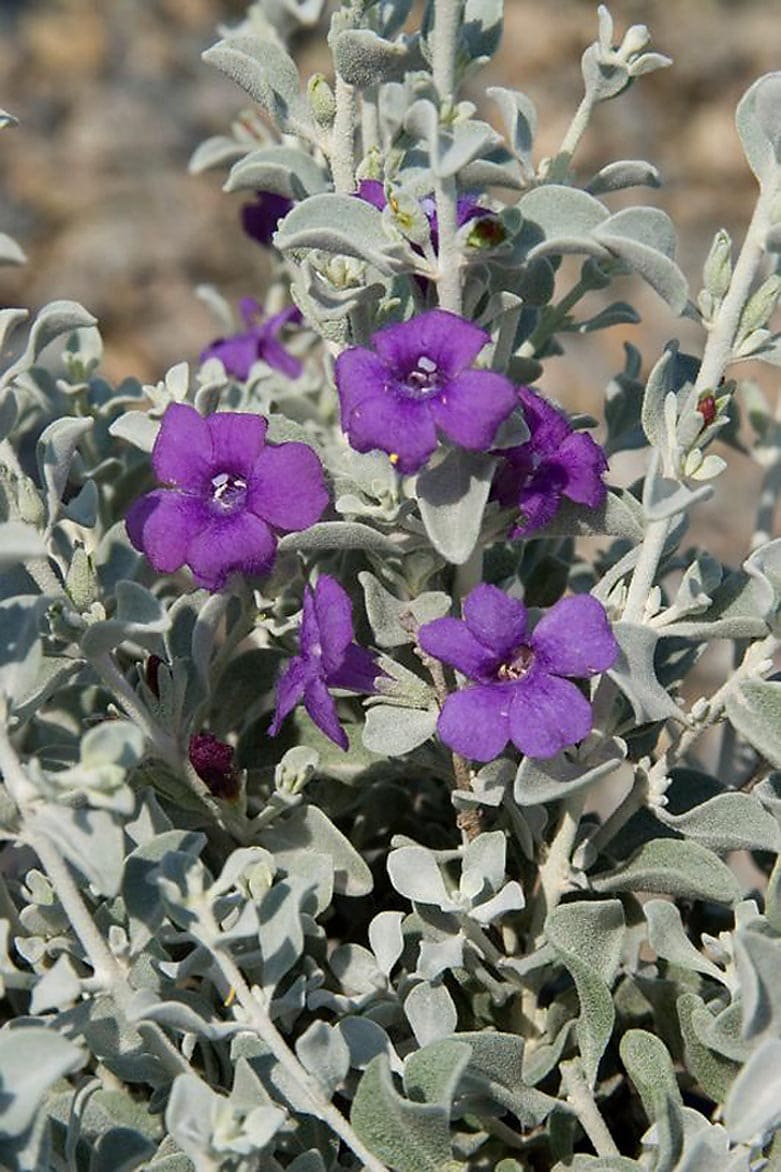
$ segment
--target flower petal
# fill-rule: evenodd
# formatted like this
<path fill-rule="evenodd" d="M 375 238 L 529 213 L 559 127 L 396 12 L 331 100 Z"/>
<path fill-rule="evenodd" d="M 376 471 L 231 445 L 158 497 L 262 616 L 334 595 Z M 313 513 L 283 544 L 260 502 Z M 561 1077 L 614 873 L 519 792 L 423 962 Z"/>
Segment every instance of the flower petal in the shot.
<path fill-rule="evenodd" d="M 292 442 L 265 446 L 257 458 L 249 485 L 248 506 L 251 511 L 274 527 L 284 530 L 298 530 L 307 528 L 318 520 L 328 504 L 328 493 L 325 485 L 322 466 L 315 452 L 305 443 Z"/>
<path fill-rule="evenodd" d="M 513 385 L 502 375 L 490 371 L 469 370 L 448 382 L 437 397 L 431 399 L 431 409 L 435 422 L 448 437 L 463 447 L 472 450 L 484 451 L 491 447 L 498 428 L 517 406 Z"/>
<path fill-rule="evenodd" d="M 523 642 L 526 635 L 527 619 L 526 608 L 519 600 L 512 598 L 497 587 L 483 583 L 475 587 L 464 600 L 463 609 L 465 623 L 473 636 L 499 660 L 509 657 Z"/>
<path fill-rule="evenodd" d="M 517 498 L 517 503 L 520 513 L 510 537 L 526 536 L 535 532 L 550 522 L 558 511 L 563 493 L 565 474 L 557 464 L 550 460 L 543 463 L 532 475 L 526 484 L 519 487 Z"/>
<path fill-rule="evenodd" d="M 235 572 L 254 575 L 267 573 L 272 567 L 276 551 L 276 541 L 269 526 L 251 512 L 243 511 L 212 518 L 188 544 L 186 558 L 197 584 L 213 591 L 221 590 L 229 574 Z"/>
<path fill-rule="evenodd" d="M 595 508 L 604 502 L 608 491 L 602 480 L 602 475 L 607 471 L 608 465 L 603 449 L 588 435 L 582 432 L 574 432 L 561 444 L 555 462 L 566 472 L 566 481 L 563 492 L 570 500 Z"/>
<path fill-rule="evenodd" d="M 279 731 L 284 720 L 298 703 L 303 696 L 305 688 L 311 674 L 306 663 L 299 657 L 293 657 L 278 682 L 276 692 L 276 708 L 274 716 L 268 730 L 269 736 L 276 736 Z"/>
<path fill-rule="evenodd" d="M 306 710 L 313 721 L 321 731 L 345 751 L 349 744 L 348 739 L 338 720 L 335 703 L 322 680 L 318 676 L 307 684 L 304 695 L 304 702 Z"/>
<path fill-rule="evenodd" d="M 321 574 L 315 586 L 314 602 L 320 639 L 322 662 L 325 675 L 329 675 L 341 665 L 348 646 L 353 641 L 352 605 L 348 594 L 336 580 L 327 574 Z"/>
<path fill-rule="evenodd" d="M 127 513 L 126 526 L 131 542 L 136 549 L 143 551 L 154 568 L 159 572 L 171 573 L 181 567 L 186 560 L 186 550 L 190 541 L 208 521 L 207 507 L 197 498 L 172 490 L 158 489 L 133 502 Z"/>
<path fill-rule="evenodd" d="M 257 359 L 258 344 L 257 329 L 253 327 L 249 330 L 216 340 L 203 350 L 200 357 L 202 362 L 210 358 L 218 358 L 222 363 L 228 375 L 241 381 L 246 381 L 252 366 Z"/>
<path fill-rule="evenodd" d="M 443 617 L 421 626 L 418 633 L 418 640 L 421 647 L 426 653 L 443 662 L 451 665 L 470 679 L 483 680 L 491 678 L 500 661 L 499 657 L 483 645 L 468 628 L 466 622 L 450 617 Z"/>
<path fill-rule="evenodd" d="M 532 758 L 550 758 L 565 747 L 583 740 L 592 729 L 592 707 L 575 685 L 537 668 L 513 686 L 509 715 L 509 730 L 512 741 L 523 753 Z"/>
<path fill-rule="evenodd" d="M 229 472 L 249 480 L 255 463 L 263 447 L 268 422 L 262 415 L 227 411 L 213 414 L 207 417 L 206 422 L 211 437 L 213 454 L 212 466 L 213 474 Z"/>
<path fill-rule="evenodd" d="M 212 441 L 206 421 L 192 406 L 182 403 L 171 403 L 166 409 L 152 453 L 152 466 L 158 481 L 194 493 L 205 493 L 212 474 Z"/>
<path fill-rule="evenodd" d="M 340 401 L 341 416 L 344 428 L 351 412 L 363 399 L 373 396 L 383 396 L 386 392 L 391 375 L 388 369 L 378 355 L 367 349 L 359 347 L 344 350 L 338 357 L 335 364 L 335 379 Z"/>
<path fill-rule="evenodd" d="M 565 415 L 544 398 L 527 387 L 521 386 L 515 389 L 522 406 L 524 416 L 530 431 L 531 442 L 536 452 L 541 453 L 556 452 L 559 446 L 571 434 L 572 429 Z"/>
<path fill-rule="evenodd" d="M 592 675 L 611 668 L 618 654 L 618 646 L 611 630 L 607 615 L 601 602 L 589 594 L 560 599 L 544 616 L 536 626 L 529 640 L 537 659 L 543 661 L 547 670 L 557 675 L 583 677 Z"/>
<path fill-rule="evenodd" d="M 508 706 L 510 702 L 510 692 L 506 685 L 479 685 L 453 693 L 447 697 L 438 720 L 438 731 L 441 739 L 449 747 L 465 757 L 480 761 L 491 761 L 503 751 L 509 737 L 508 724 Z"/>
<path fill-rule="evenodd" d="M 362 400 L 343 422 L 351 446 L 359 452 L 380 450 L 398 458 L 395 463 L 399 471 L 405 474 L 415 473 L 424 465 L 435 448 L 437 443 L 435 427 L 427 403 L 403 399 L 389 392 L 381 396 L 372 396 Z"/>
<path fill-rule="evenodd" d="M 417 367 L 419 359 L 424 356 L 432 360 L 445 377 L 454 377 L 467 367 L 490 339 L 488 334 L 477 326 L 448 311 L 434 309 L 419 315 L 406 322 L 386 326 L 373 336 L 372 340 L 378 354 L 400 379 Z"/>
<path fill-rule="evenodd" d="M 383 674 L 371 652 L 355 643 L 351 643 L 347 648 L 341 663 L 337 669 L 327 675 L 326 681 L 330 686 L 344 688 L 362 694 L 372 694 L 376 693 L 375 680 Z"/>
<path fill-rule="evenodd" d="M 278 370 L 288 378 L 295 379 L 299 377 L 303 369 L 303 365 L 300 360 L 288 352 L 279 340 L 269 334 L 265 334 L 258 338 L 256 357 L 274 369 Z"/>
<path fill-rule="evenodd" d="M 354 195 L 362 200 L 371 204 L 381 211 L 388 205 L 383 183 L 378 180 L 364 179 L 359 182 L 357 190 Z"/>
<path fill-rule="evenodd" d="M 294 205 L 290 199 L 272 192 L 258 191 L 255 204 L 244 205 L 241 210 L 241 221 L 245 234 L 263 245 L 269 246 L 280 219 L 287 215 Z"/>

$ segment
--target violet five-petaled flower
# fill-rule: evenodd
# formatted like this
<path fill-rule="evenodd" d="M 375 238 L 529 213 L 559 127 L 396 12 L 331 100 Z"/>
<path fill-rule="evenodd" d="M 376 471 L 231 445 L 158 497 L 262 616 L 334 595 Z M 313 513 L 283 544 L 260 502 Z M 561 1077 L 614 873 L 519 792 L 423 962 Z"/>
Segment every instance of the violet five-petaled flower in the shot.
<path fill-rule="evenodd" d="M 481 452 L 491 448 L 498 428 L 518 404 L 514 388 L 507 378 L 493 371 L 471 369 L 471 364 L 490 336 L 474 324 L 450 312 L 434 309 L 403 323 L 386 326 L 372 336 L 373 350 L 358 346 L 343 351 L 336 360 L 335 375 L 340 402 L 342 426 L 352 447 L 361 453 L 380 449 L 390 455 L 402 473 L 416 473 L 426 462 L 436 447 L 438 430 L 460 447 Z"/>
<path fill-rule="evenodd" d="M 520 514 L 510 533 L 511 538 L 527 536 L 550 522 L 559 509 L 563 497 L 595 509 L 605 501 L 607 490 L 602 478 L 608 466 L 603 450 L 588 434 L 574 431 L 565 416 L 544 398 L 527 387 L 517 387 L 516 391 L 530 432 L 529 440 L 522 445 L 496 452 L 503 458 L 492 485 L 492 496 L 503 505 L 517 507 Z"/>
<path fill-rule="evenodd" d="M 589 594 L 566 597 L 555 604 L 530 632 L 525 605 L 493 586 L 481 583 L 470 592 L 463 604 L 463 620 L 445 616 L 421 627 L 418 633 L 421 648 L 429 655 L 456 668 L 472 683 L 446 697 L 437 723 L 442 741 L 462 756 L 480 761 L 494 760 L 510 740 L 523 753 L 532 758 L 547 758 L 585 738 L 592 728 L 592 706 L 569 677 L 584 678 L 611 668 L 619 651 L 602 604 Z"/>
<path fill-rule="evenodd" d="M 277 686 L 277 707 L 269 732 L 273 737 L 277 734 L 284 719 L 301 700 L 312 721 L 332 740 L 344 750 L 348 749 L 348 739 L 339 722 L 334 701 L 328 690 L 331 686 L 362 693 L 374 693 L 374 680 L 381 673 L 371 653 L 354 642 L 351 602 L 346 592 L 334 578 L 321 573 L 314 588 L 305 587 L 302 618 L 299 635 L 299 654 L 291 659 Z"/>
<path fill-rule="evenodd" d="M 244 231 L 250 238 L 267 247 L 271 245 L 273 236 L 281 219 L 285 217 L 295 204 L 292 200 L 284 196 L 268 191 L 257 191 L 254 203 L 244 205 L 241 210 L 241 220 Z"/>
<path fill-rule="evenodd" d="M 267 421 L 262 415 L 236 412 L 217 413 L 204 418 L 188 404 L 174 403 L 167 407 L 152 453 L 152 468 L 162 485 L 133 503 L 125 520 L 131 541 L 159 572 L 172 572 L 188 564 L 198 585 L 214 591 L 222 589 L 230 573 L 265 574 L 271 569 L 276 555 L 277 531 L 303 530 L 316 522 L 329 502 L 322 467 L 313 449 L 302 443 L 269 444 L 265 440 Z"/>
<path fill-rule="evenodd" d="M 202 362 L 214 357 L 219 358 L 228 374 L 243 381 L 247 379 L 254 363 L 260 360 L 290 378 L 297 378 L 303 369 L 300 361 L 288 352 L 279 340 L 278 336 L 283 327 L 290 323 L 300 323 L 302 319 L 300 311 L 296 306 L 290 306 L 264 320 L 263 309 L 254 298 L 243 298 L 238 305 L 246 329 L 224 338 L 217 339 L 204 349 L 200 357 Z"/>

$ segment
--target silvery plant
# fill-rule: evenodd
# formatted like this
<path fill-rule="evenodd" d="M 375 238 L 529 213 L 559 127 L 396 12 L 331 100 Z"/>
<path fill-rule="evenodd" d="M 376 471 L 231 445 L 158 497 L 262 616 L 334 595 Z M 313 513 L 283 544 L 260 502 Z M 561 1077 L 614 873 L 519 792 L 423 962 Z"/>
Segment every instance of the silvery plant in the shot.
<path fill-rule="evenodd" d="M 718 231 L 692 291 L 675 261 L 672 222 L 632 191 L 660 184 L 651 163 L 610 159 L 592 176 L 578 169 L 578 148 L 594 109 L 669 62 L 639 24 L 620 34 L 605 6 L 582 58 L 583 96 L 556 155 L 539 158 L 533 100 L 521 91 L 493 86 L 478 107 L 458 96 L 499 45 L 502 0 L 428 0 L 419 32 L 407 33 L 410 0 L 352 0 L 325 16 L 320 0 L 258 0 L 204 57 L 237 85 L 237 122 L 196 150 L 193 172 L 216 168 L 243 197 L 247 246 L 271 257 L 272 281 L 233 307 L 214 289 L 201 289 L 217 318 L 198 365 L 177 364 L 155 385 L 105 381 L 96 321 L 75 302 L 0 311 L 0 707 L 0 967 L 5 1009 L 0 1038 L 0 1163 L 4 1169 L 67 1172 L 382 1172 L 745 1171 L 781 1165 L 781 678 L 774 675 L 781 592 L 781 540 L 771 536 L 781 475 L 780 412 L 757 381 L 741 381 L 741 362 L 781 364 L 781 336 L 771 325 L 781 289 L 781 72 L 759 78 L 738 104 L 737 131 L 759 195 L 742 243 Z M 578 336 L 639 318 L 610 288 L 628 274 L 650 286 L 701 345 L 646 356 L 630 345 L 595 420 L 545 395 L 546 367 Z M 686 530 L 726 466 L 749 455 L 763 469 L 754 534 L 735 534 L 735 566 L 690 543 Z M 332 56 L 331 73 L 301 77 L 290 51 L 302 29 L 320 26 Z M 713 641 L 721 648 L 722 681 L 695 669 Z M 0 260 L 23 263 L 20 245 L 0 235 Z"/>

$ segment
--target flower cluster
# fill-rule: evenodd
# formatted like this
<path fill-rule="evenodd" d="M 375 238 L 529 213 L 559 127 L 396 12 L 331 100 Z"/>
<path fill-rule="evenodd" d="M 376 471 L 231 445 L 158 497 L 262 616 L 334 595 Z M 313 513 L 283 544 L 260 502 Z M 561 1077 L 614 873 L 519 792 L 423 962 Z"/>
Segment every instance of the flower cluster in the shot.
<path fill-rule="evenodd" d="M 299 642 L 299 654 L 290 661 L 278 684 L 276 713 L 268 732 L 273 736 L 277 734 L 284 719 L 302 699 L 306 710 L 313 721 L 327 736 L 343 749 L 348 748 L 348 739 L 339 722 L 334 701 L 328 690 L 329 686 L 364 693 L 374 693 L 374 680 L 380 672 L 371 653 L 354 642 L 351 602 L 346 592 L 330 575 L 320 574 L 314 589 L 305 587 Z"/>
<path fill-rule="evenodd" d="M 243 298 L 239 304 L 240 312 L 246 328 L 233 335 L 215 340 L 201 354 L 202 363 L 210 358 L 218 358 L 229 375 L 243 381 L 247 379 L 254 363 L 260 360 L 290 378 L 297 378 L 302 372 L 302 363 L 287 351 L 277 337 L 286 324 L 301 322 L 301 314 L 297 307 L 290 306 L 264 320 L 264 311 L 254 298 Z"/>
<path fill-rule="evenodd" d="M 446 745 L 464 756 L 479 761 L 489 761 L 500 755 L 509 740 L 526 756 L 545 759 L 586 737 L 593 727 L 590 703 L 569 677 L 584 678 L 609 669 L 619 652 L 602 604 L 591 596 L 566 597 L 555 604 L 530 632 L 526 607 L 494 586 L 482 584 L 474 588 L 463 603 L 464 620 L 448 617 L 437 619 L 421 627 L 418 636 L 421 648 L 429 655 L 458 669 L 472 684 L 447 696 L 438 719 L 438 731 Z"/>
<path fill-rule="evenodd" d="M 319 519 L 329 500 L 317 455 L 304 443 L 268 444 L 265 439 L 267 420 L 259 415 L 234 412 L 218 413 L 205 418 L 188 404 L 174 403 L 167 408 L 152 453 L 152 467 L 162 485 L 133 503 L 125 520 L 132 544 L 145 554 L 159 572 L 172 572 L 188 564 L 198 585 L 217 591 L 223 587 L 230 573 L 265 574 L 271 570 L 276 554 L 276 532 L 306 529 Z"/>
<path fill-rule="evenodd" d="M 498 226 L 500 222 L 491 210 L 482 206 L 474 195 L 464 194 L 456 199 L 456 226 L 460 228 L 473 221 L 482 221 Z M 360 182 L 355 194 L 359 198 L 371 204 L 381 211 L 387 207 L 389 202 L 383 183 L 378 180 L 367 179 Z M 432 247 L 437 251 L 439 246 L 439 234 L 436 202 L 432 194 L 419 200 L 420 207 L 428 222 Z"/>

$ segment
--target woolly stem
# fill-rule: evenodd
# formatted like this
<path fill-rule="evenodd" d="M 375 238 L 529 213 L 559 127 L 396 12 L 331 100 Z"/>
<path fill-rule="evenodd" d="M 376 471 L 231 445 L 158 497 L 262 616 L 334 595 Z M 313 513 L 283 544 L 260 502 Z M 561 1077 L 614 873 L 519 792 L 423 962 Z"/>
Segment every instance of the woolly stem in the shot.
<path fill-rule="evenodd" d="M 435 194 L 438 234 L 438 272 L 436 277 L 439 306 L 455 314 L 461 314 L 462 296 L 460 271 L 462 260 L 456 241 L 457 227 L 457 186 L 455 177 L 435 179 Z M 449 112 L 454 100 L 456 84 L 455 80 L 458 39 L 462 7 L 460 0 L 434 0 L 434 24 L 432 34 L 432 75 L 440 100 L 440 119 Z"/>
<path fill-rule="evenodd" d="M 670 529 L 671 519 L 666 518 L 649 522 L 639 556 L 631 581 L 623 614 L 623 622 L 641 622 L 647 600 L 655 579 L 659 564 Z"/>
<path fill-rule="evenodd" d="M 354 167 L 355 99 L 354 88 L 337 73 L 335 81 L 335 93 L 336 111 L 331 134 L 330 159 L 335 191 L 341 194 L 351 194 L 355 188 Z"/>
<path fill-rule="evenodd" d="M 587 129 L 593 110 L 594 102 L 590 94 L 586 93 L 581 101 L 562 141 L 558 151 L 551 163 L 546 177 L 549 182 L 558 182 L 563 180 L 567 177 L 572 159 Z"/>
<path fill-rule="evenodd" d="M 458 40 L 462 9 L 461 0 L 434 0 L 434 20 L 432 36 L 432 73 L 435 86 L 442 104 L 451 104 L 455 94 L 455 71 Z"/>
<path fill-rule="evenodd" d="M 106 652 L 91 658 L 90 663 L 131 720 L 135 722 L 161 758 L 178 770 L 180 765 L 180 754 L 174 738 L 159 727 L 146 708 L 141 702 L 116 664 L 110 652 Z"/>
<path fill-rule="evenodd" d="M 544 929 L 546 919 L 557 906 L 569 885 L 571 869 L 570 859 L 573 850 L 585 800 L 585 794 L 578 793 L 563 802 L 560 823 L 538 872 L 539 884 L 532 910 L 530 933 L 533 941 L 537 942 Z"/>
<path fill-rule="evenodd" d="M 567 1093 L 567 1100 L 573 1108 L 583 1129 L 591 1142 L 598 1156 L 604 1157 L 620 1156 L 619 1151 L 596 1104 L 592 1091 L 587 1082 L 579 1059 L 573 1059 L 561 1064 L 562 1081 Z"/>

